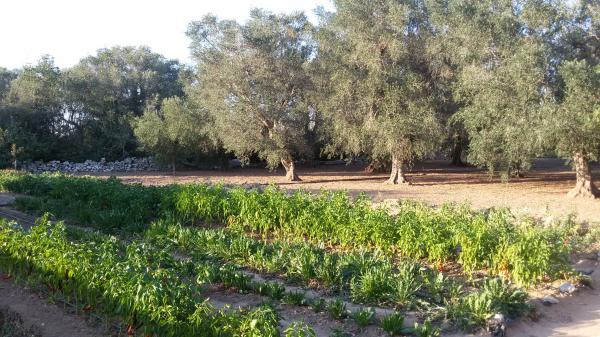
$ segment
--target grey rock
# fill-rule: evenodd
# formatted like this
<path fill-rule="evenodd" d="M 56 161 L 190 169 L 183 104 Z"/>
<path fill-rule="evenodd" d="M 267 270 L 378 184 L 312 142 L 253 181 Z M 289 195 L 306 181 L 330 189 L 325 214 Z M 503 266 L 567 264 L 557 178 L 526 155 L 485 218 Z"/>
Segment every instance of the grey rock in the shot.
<path fill-rule="evenodd" d="M 504 337 L 506 334 L 506 320 L 503 314 L 499 313 L 496 313 L 492 318 L 488 320 L 488 330 L 491 334 L 492 336 L 497 337 Z"/>
<path fill-rule="evenodd" d="M 229 159 L 228 166 L 230 168 L 237 168 L 241 167 L 241 161 L 238 159 L 231 159 L 230 161 Z"/>
<path fill-rule="evenodd" d="M 542 300 L 543 303 L 548 305 L 557 304 L 559 303 L 559 300 L 556 298 L 550 295 L 546 295 L 548 296 L 544 296 L 544 298 Z"/>
<path fill-rule="evenodd" d="M 559 286 L 559 290 L 561 293 L 570 294 L 574 293 L 577 289 L 576 288 L 571 282 L 568 281 Z"/>
<path fill-rule="evenodd" d="M 97 162 L 91 160 L 87 160 L 82 163 L 77 163 L 53 161 L 46 163 L 36 161 L 24 167 L 27 171 L 36 173 L 49 172 L 62 172 L 66 173 L 87 172 L 98 172 L 133 171 L 155 171 L 160 169 L 154 162 L 152 158 L 127 158 L 123 161 L 107 162 L 104 160 Z"/>

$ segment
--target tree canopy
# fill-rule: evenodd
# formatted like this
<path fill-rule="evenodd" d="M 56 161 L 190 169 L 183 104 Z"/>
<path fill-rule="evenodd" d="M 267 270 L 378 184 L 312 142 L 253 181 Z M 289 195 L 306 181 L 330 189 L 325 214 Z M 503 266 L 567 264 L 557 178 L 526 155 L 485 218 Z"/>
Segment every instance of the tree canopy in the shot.
<path fill-rule="evenodd" d="M 407 182 L 402 169 L 414 159 L 423 157 L 433 152 L 439 143 L 440 123 L 432 99 L 427 66 L 423 57 L 425 42 L 428 36 L 421 9 L 415 2 L 393 0 L 372 2 L 349 0 L 335 0 L 336 12 L 322 15 L 323 22 L 319 34 L 319 54 L 329 77 L 330 94 L 319 109 L 325 114 L 332 140 L 327 148 L 328 153 L 356 156 L 365 154 L 375 161 L 392 161 L 392 170 L 388 182 L 393 184 Z"/>
<path fill-rule="evenodd" d="M 281 163 L 286 170 L 288 180 L 298 180 L 293 160 L 307 157 L 312 153 L 307 139 L 310 132 L 311 105 L 308 99 L 308 92 L 313 84 L 306 68 L 314 56 L 311 38 L 312 27 L 304 14 L 277 15 L 254 9 L 247 24 L 241 25 L 232 21 L 221 21 L 213 16 L 206 16 L 203 20 L 191 23 L 188 32 L 192 42 L 192 54 L 198 65 L 198 84 L 192 89 L 193 97 L 208 107 L 215 120 L 215 127 L 225 149 L 232 152 L 246 164 L 253 154 L 266 161 L 268 167 L 275 168 Z"/>
<path fill-rule="evenodd" d="M 562 1 L 558 0 L 333 0 L 333 11 L 317 10 L 318 24 L 313 25 L 303 13 L 277 14 L 254 8 L 245 24 L 208 15 L 189 24 L 187 32 L 193 64 L 185 65 L 154 52 L 147 47 L 119 46 L 102 49 L 69 68 L 59 69 L 48 55 L 35 64 L 11 71 L 0 67 L 0 160 L 5 166 L 18 160 L 83 159 L 115 158 L 148 153 L 169 166 L 205 160 L 206 154 L 233 155 L 243 162 L 261 161 L 271 170 L 283 165 L 288 180 L 298 180 L 296 162 L 327 157 L 365 160 L 373 166 L 390 168 L 389 184 L 409 183 L 405 174 L 415 160 L 450 156 L 455 165 L 465 161 L 507 178 L 524 175 L 537 155 L 561 156 L 574 165 L 577 181 L 571 196 L 596 197 L 599 193 L 593 182 L 589 162 L 600 159 L 600 4 L 595 0 Z"/>

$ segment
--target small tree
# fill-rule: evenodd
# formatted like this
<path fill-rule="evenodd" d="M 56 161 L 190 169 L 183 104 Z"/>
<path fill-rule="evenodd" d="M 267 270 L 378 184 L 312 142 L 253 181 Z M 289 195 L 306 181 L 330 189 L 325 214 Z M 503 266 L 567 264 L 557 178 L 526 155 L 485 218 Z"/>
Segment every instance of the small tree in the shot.
<path fill-rule="evenodd" d="M 214 147 L 210 131 L 211 124 L 206 112 L 202 109 L 192 109 L 183 99 L 174 97 L 163 100 L 161 109 L 157 109 L 153 107 L 147 108 L 143 115 L 134 121 L 134 133 L 143 149 L 153 154 L 159 162 L 171 165 L 174 173 L 178 161 L 184 157 L 199 152 L 206 152 Z"/>
<path fill-rule="evenodd" d="M 198 84 L 191 89 L 194 99 L 210 109 L 220 139 L 225 149 L 234 153 L 245 164 L 254 153 L 265 160 L 269 168 L 275 168 L 281 163 L 286 171 L 286 178 L 291 181 L 299 180 L 295 170 L 294 159 L 311 156 L 311 149 L 308 138 L 311 119 L 307 93 L 312 84 L 306 69 L 312 58 L 312 44 L 310 40 L 311 26 L 304 14 L 276 15 L 260 10 L 252 10 L 249 21 L 243 26 L 233 21 L 219 21 L 215 16 L 207 16 L 202 20 L 190 24 L 188 35 L 192 40 L 192 54 L 198 65 Z"/>

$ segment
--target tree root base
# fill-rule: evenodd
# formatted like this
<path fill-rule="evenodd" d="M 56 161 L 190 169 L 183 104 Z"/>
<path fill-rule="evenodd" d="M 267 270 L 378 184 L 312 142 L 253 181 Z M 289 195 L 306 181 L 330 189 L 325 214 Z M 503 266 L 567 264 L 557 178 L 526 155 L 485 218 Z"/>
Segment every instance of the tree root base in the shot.
<path fill-rule="evenodd" d="M 588 189 L 581 186 L 577 186 L 571 190 L 567 193 L 567 196 L 571 198 L 581 198 L 592 199 L 596 199 L 600 197 L 600 192 L 595 188 Z"/>
<path fill-rule="evenodd" d="M 413 184 L 409 181 L 393 181 L 388 179 L 388 180 L 385 181 L 384 184 L 389 185 L 403 185 L 408 186 Z"/>

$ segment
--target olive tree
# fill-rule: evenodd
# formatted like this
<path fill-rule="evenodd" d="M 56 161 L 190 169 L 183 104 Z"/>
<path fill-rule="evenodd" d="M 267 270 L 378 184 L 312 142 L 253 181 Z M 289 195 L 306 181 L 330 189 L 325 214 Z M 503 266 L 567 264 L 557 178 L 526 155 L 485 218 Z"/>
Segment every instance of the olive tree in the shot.
<path fill-rule="evenodd" d="M 556 104 L 552 114 L 548 118 L 546 131 L 549 139 L 555 147 L 559 155 L 570 160 L 576 172 L 576 185 L 567 195 L 574 197 L 597 198 L 600 194 L 599 190 L 593 183 L 589 162 L 600 159 L 600 2 L 587 0 L 579 0 L 565 10 L 564 21 L 561 26 L 556 57 L 560 62 L 556 74 Z"/>
<path fill-rule="evenodd" d="M 577 61 L 567 61 L 560 68 L 560 75 L 564 83 L 564 97 L 558 106 L 551 122 L 554 136 L 556 140 L 558 154 L 571 159 L 576 172 L 576 185 L 567 195 L 574 197 L 579 196 L 593 198 L 600 196 L 598 190 L 593 184 L 589 161 L 600 159 L 600 66 L 593 67 L 584 60 Z"/>
<path fill-rule="evenodd" d="M 286 178 L 291 181 L 299 180 L 295 170 L 295 159 L 310 156 L 311 152 L 308 136 L 311 125 L 311 111 L 307 93 L 312 84 L 307 68 L 313 56 L 313 47 L 311 41 L 311 26 L 304 14 L 277 15 L 256 9 L 251 11 L 250 19 L 243 26 L 233 21 L 219 20 L 213 16 L 206 16 L 202 20 L 191 23 L 187 34 L 192 39 L 191 52 L 198 66 L 198 82 L 192 89 L 192 97 L 210 110 L 220 139 L 225 149 L 232 152 L 245 164 L 254 153 L 266 161 L 269 168 L 274 169 L 281 163 L 286 171 Z"/>
<path fill-rule="evenodd" d="M 319 106 L 326 119 L 330 142 L 326 148 L 327 153 L 354 156 L 367 155 L 374 161 L 392 163 L 388 184 L 408 183 L 404 170 L 415 158 L 424 157 L 437 148 L 442 131 L 432 99 L 424 54 L 425 40 L 427 36 L 421 8 L 415 1 L 390 0 L 378 1 L 336 0 L 334 13 L 321 13 L 322 22 L 318 33 L 319 49 L 319 59 L 330 81 L 323 81 L 329 96 Z"/>
<path fill-rule="evenodd" d="M 183 95 L 183 86 L 178 79 L 181 67 L 178 61 L 168 59 L 146 47 L 116 46 L 98 50 L 96 54 L 83 58 L 76 65 L 65 71 L 65 102 L 67 106 L 65 120 L 70 129 L 69 134 L 73 143 L 77 145 L 73 150 L 75 157 L 98 158 L 105 157 L 113 159 L 124 157 L 135 150 L 136 143 L 130 123 L 135 118 L 143 114 L 148 104 L 161 102 L 165 98 Z"/>
<path fill-rule="evenodd" d="M 468 161 L 475 165 L 488 168 L 492 173 L 499 172 L 505 177 L 522 175 L 531 165 L 531 159 L 541 151 L 543 140 L 541 125 L 549 95 L 547 82 L 549 59 L 546 34 L 553 31 L 552 20 L 553 15 L 552 6 L 548 7 L 551 2 L 527 1 L 516 3 L 510 0 L 483 0 L 479 1 L 451 2 L 448 10 L 448 39 L 451 44 L 453 62 L 458 65 L 458 80 L 455 85 L 454 97 L 462 106 L 453 118 L 463 124 L 469 138 Z"/>
<path fill-rule="evenodd" d="M 43 56 L 36 65 L 26 65 L 10 83 L 4 94 L 4 99 L 0 107 L 0 129 L 4 129 L 5 147 L 14 145 L 19 148 L 23 159 L 53 159 L 60 150 L 60 138 L 63 133 L 63 93 L 61 89 L 62 73 L 59 68 L 55 66 L 54 61 L 50 56 Z M 9 153 L 11 149 L 7 148 L 1 152 Z"/>
<path fill-rule="evenodd" d="M 199 153 L 206 152 L 214 148 L 213 136 L 211 132 L 211 121 L 205 109 L 191 107 L 184 99 L 177 97 L 164 99 L 159 109 L 150 105 L 142 115 L 134 120 L 134 133 L 142 149 L 152 153 L 159 162 L 171 165 L 174 172 L 178 160 Z"/>

